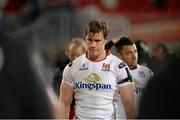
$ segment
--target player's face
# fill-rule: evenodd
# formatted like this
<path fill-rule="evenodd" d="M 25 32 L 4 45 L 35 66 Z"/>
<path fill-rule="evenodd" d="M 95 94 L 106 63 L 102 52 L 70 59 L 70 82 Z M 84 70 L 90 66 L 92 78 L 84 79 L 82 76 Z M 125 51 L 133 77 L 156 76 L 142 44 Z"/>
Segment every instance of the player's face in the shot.
<path fill-rule="evenodd" d="M 129 45 L 123 46 L 123 49 L 122 50 L 118 55 L 120 58 L 121 59 L 125 62 L 126 62 L 129 67 L 129 68 L 133 68 L 137 67 L 137 60 L 138 58 L 137 49 L 134 43 L 133 45 Z"/>
<path fill-rule="evenodd" d="M 88 53 L 89 57 L 94 58 L 96 58 L 101 55 L 101 53 L 105 52 L 104 51 L 104 47 L 106 42 L 106 40 L 101 32 L 97 33 L 93 34 L 95 33 L 89 33 L 86 37 L 86 42 L 88 50 Z"/>

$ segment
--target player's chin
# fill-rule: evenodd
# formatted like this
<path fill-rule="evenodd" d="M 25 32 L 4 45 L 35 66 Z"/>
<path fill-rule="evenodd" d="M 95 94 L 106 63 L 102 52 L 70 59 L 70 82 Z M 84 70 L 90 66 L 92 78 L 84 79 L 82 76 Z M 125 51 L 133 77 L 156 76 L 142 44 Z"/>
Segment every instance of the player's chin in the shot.
<path fill-rule="evenodd" d="M 133 63 L 135 64 L 132 64 L 133 68 L 136 68 L 137 67 L 137 63 Z"/>
<path fill-rule="evenodd" d="M 132 62 L 130 66 L 133 68 L 137 67 L 137 62 Z"/>
<path fill-rule="evenodd" d="M 91 55 L 95 57 L 99 56 L 99 52 L 95 51 L 94 51 L 90 53 L 92 54 Z"/>

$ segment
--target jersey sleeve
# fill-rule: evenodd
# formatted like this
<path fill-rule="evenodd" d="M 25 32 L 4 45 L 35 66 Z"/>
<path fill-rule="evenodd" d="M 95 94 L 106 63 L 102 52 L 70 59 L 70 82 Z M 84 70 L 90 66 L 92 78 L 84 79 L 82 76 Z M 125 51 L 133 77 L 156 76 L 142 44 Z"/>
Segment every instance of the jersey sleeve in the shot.
<path fill-rule="evenodd" d="M 62 82 L 69 85 L 74 87 L 74 83 L 75 85 L 72 75 L 72 70 L 71 72 L 72 68 L 71 70 L 71 65 L 67 65 L 64 70 L 63 73 Z"/>
<path fill-rule="evenodd" d="M 117 83 L 119 87 L 131 84 L 133 83 L 132 76 L 129 68 L 126 64 L 125 62 L 121 62 L 118 66 L 117 71 Z"/>
<path fill-rule="evenodd" d="M 154 76 L 154 74 L 152 70 L 148 68 L 148 72 L 150 76 L 150 78 L 153 78 Z"/>

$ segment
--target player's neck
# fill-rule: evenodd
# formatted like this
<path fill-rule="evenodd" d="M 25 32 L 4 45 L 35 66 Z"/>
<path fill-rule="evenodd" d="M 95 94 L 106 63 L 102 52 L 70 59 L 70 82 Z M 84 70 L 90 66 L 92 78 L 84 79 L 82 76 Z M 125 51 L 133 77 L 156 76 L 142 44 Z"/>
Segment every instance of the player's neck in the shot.
<path fill-rule="evenodd" d="M 106 52 L 107 51 L 103 50 L 100 55 L 96 56 L 90 56 L 87 52 L 87 58 L 90 60 L 94 62 L 98 62 L 106 58 Z"/>
<path fill-rule="evenodd" d="M 136 66 L 132 66 L 130 67 L 129 65 L 130 70 L 133 70 L 137 68 L 137 64 Z"/>

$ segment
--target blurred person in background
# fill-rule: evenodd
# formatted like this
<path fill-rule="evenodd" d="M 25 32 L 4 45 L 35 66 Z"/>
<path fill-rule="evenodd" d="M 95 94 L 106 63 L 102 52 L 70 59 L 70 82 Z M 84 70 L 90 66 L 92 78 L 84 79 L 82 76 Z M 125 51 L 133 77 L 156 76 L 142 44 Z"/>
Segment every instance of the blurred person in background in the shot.
<path fill-rule="evenodd" d="M 136 39 L 135 41 L 134 39 L 137 50 L 138 56 L 138 64 L 145 66 L 148 66 L 149 54 L 149 48 L 146 42 L 140 39 Z"/>
<path fill-rule="evenodd" d="M 15 119 L 25 118 L 23 119 L 29 118 L 33 119 L 38 118 L 44 118 L 49 119 L 54 118 L 54 110 L 47 94 L 46 87 L 40 76 L 39 72 L 37 71 L 37 67 L 34 62 L 36 62 L 31 58 L 33 57 L 32 52 L 33 50 L 27 45 L 23 41 L 15 39 L 8 34 L 5 34 L 1 32 L 0 35 L 1 38 L 0 43 L 0 97 L 0 118 L 11 118 Z"/>
<path fill-rule="evenodd" d="M 178 69 L 180 66 L 180 59 L 178 58 L 174 58 L 168 63 L 166 63 L 166 65 L 162 71 L 156 76 L 151 79 L 147 85 L 147 86 L 144 92 L 140 101 L 140 104 L 138 118 L 141 119 L 179 119 L 180 117 L 180 109 L 179 111 L 180 105 L 180 96 L 178 91 L 180 91 L 180 72 Z"/>
<path fill-rule="evenodd" d="M 166 45 L 164 44 L 159 44 L 155 45 L 152 51 L 152 56 L 149 61 L 148 63 L 149 67 L 153 70 L 155 74 L 157 74 L 165 69 L 166 66 L 171 60 L 172 59 L 176 58 L 176 55 L 172 53 L 173 54 L 170 54 L 168 49 Z"/>
<path fill-rule="evenodd" d="M 164 60 L 167 56 L 168 54 L 168 50 L 166 46 L 167 45 L 162 44 L 158 44 L 153 48 L 152 55 L 153 57 L 160 61 Z"/>
<path fill-rule="evenodd" d="M 122 61 L 104 49 L 105 45 L 107 41 L 108 29 L 106 22 L 95 20 L 91 20 L 88 24 L 85 30 L 86 40 L 86 44 L 88 49 L 86 54 L 82 55 L 76 59 L 68 65 L 66 67 L 63 72 L 63 77 L 61 86 L 60 91 L 60 101 L 59 99 L 60 105 L 59 104 L 60 112 L 60 118 L 68 118 L 69 110 L 70 105 L 74 94 L 76 106 L 75 109 L 75 118 L 80 119 L 115 119 L 126 118 L 135 118 L 135 102 L 134 93 L 133 89 L 134 89 L 132 80 L 128 66 Z M 121 96 L 121 101 L 118 101 Z"/>
<path fill-rule="evenodd" d="M 65 53 L 67 57 L 65 60 L 58 60 L 56 64 L 58 68 L 57 69 L 53 78 L 53 86 L 54 90 L 58 97 L 59 97 L 60 86 L 61 84 L 62 77 L 62 73 L 66 65 L 74 60 L 78 57 L 83 54 L 85 54 L 85 53 L 87 49 L 83 39 L 78 37 L 76 38 L 72 38 L 72 39 L 69 43 L 65 51 Z M 69 119 L 73 119 L 74 115 L 74 108 L 75 102 L 73 98 L 73 101 L 72 101 L 70 110 Z"/>
<path fill-rule="evenodd" d="M 119 38 L 111 39 L 113 40 L 106 44 L 106 48 L 109 49 L 114 45 L 116 48 L 116 56 L 120 59 L 124 61 L 129 66 L 135 86 L 136 100 L 136 106 L 138 112 L 139 102 L 139 101 L 143 92 L 144 92 L 146 84 L 148 83 L 149 79 L 153 77 L 154 75 L 154 74 L 148 67 L 138 64 L 138 53 L 135 42 L 130 39 L 129 37 L 125 36 L 120 36 Z"/>

